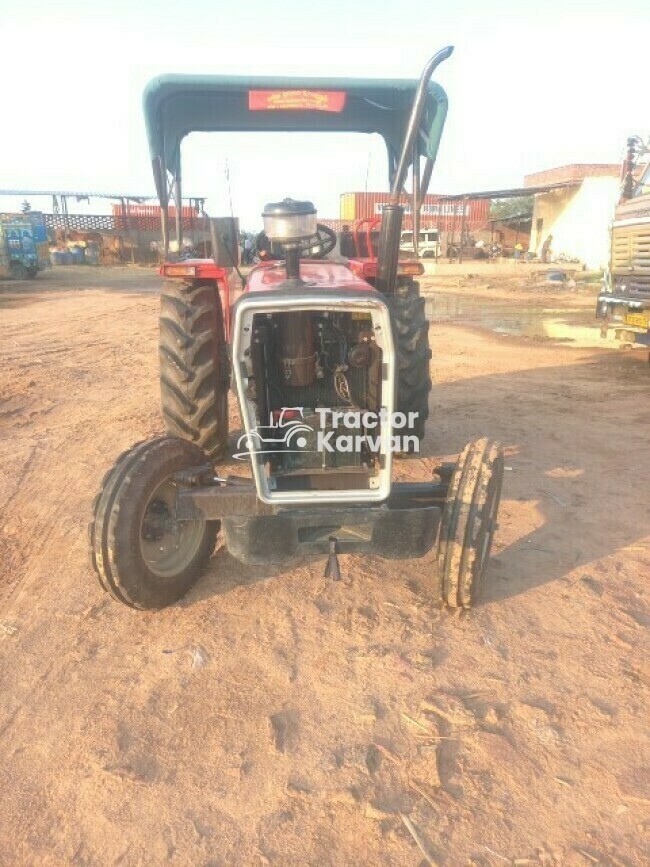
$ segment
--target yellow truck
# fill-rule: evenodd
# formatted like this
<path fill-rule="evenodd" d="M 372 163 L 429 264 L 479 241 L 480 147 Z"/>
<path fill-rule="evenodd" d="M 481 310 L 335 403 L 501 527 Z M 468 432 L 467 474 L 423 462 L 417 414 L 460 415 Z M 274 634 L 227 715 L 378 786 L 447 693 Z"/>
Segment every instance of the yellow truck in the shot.
<path fill-rule="evenodd" d="M 617 339 L 624 343 L 650 346 L 650 162 L 641 173 L 637 168 L 641 157 L 648 152 L 648 146 L 636 139 L 631 139 L 628 143 L 628 151 L 622 197 L 616 209 L 611 228 L 610 260 L 597 306 L 597 316 L 603 320 L 602 327 L 603 336 L 607 336 L 609 329 L 613 329 Z"/>

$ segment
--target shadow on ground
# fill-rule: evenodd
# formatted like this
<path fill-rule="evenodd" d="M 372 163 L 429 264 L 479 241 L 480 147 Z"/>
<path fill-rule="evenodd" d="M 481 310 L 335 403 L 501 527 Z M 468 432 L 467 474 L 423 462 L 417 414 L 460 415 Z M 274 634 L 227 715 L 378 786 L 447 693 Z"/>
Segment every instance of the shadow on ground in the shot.
<path fill-rule="evenodd" d="M 53 296 L 66 292 L 105 291 L 114 292 L 123 295 L 146 295 L 159 293 L 162 283 L 156 268 L 148 268 L 132 266 L 99 267 L 79 265 L 80 266 L 64 266 L 48 269 L 40 273 L 32 280 L 21 281 L 4 279 L 0 280 L 0 308 L 14 308 L 51 300 Z"/>
<path fill-rule="evenodd" d="M 535 509 L 538 527 L 521 535 L 493 556 L 483 601 L 506 599 L 565 576 L 569 572 L 633 545 L 650 533 L 650 509 L 641 470 L 650 460 L 650 446 L 647 436 L 650 413 L 647 402 L 650 375 L 645 362 L 637 353 L 595 353 L 574 364 L 487 375 L 440 385 L 435 390 L 432 416 L 441 419 L 437 432 L 434 421 L 426 442 L 427 452 L 437 440 L 444 451 L 457 452 L 465 442 L 485 434 L 498 438 L 507 449 L 503 502 L 500 519 L 502 537 L 509 534 L 508 523 L 516 527 L 518 511 Z"/>
<path fill-rule="evenodd" d="M 487 435 L 500 439 L 507 452 L 503 500 L 500 518 L 501 538 L 510 540 L 492 556 L 482 603 L 504 600 L 563 577 L 576 568 L 585 566 L 585 579 L 599 583 L 590 564 L 633 546 L 650 532 L 650 508 L 642 479 L 642 468 L 650 465 L 650 446 L 646 434 L 650 418 L 647 402 L 649 372 L 643 360 L 634 354 L 620 353 L 591 354 L 572 365 L 533 368 L 511 373 L 490 374 L 436 386 L 432 395 L 431 417 L 422 456 L 457 454 L 468 440 Z M 236 586 L 264 581 L 296 567 L 251 567 L 243 565 L 222 549 L 217 553 L 209 571 L 189 600 L 225 593 Z M 532 520 L 536 527 L 526 532 Z M 238 462 L 236 472 L 244 472 Z"/>

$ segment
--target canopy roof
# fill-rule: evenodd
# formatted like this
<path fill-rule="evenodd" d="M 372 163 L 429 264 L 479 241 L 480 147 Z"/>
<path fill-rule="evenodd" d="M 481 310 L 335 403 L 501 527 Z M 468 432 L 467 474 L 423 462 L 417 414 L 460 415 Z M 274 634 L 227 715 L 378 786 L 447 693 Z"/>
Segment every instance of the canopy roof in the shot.
<path fill-rule="evenodd" d="M 158 193 L 162 201 L 167 199 L 166 172 L 180 179 L 180 142 L 192 131 L 317 131 L 379 133 L 386 141 L 391 175 L 400 151 L 418 81 L 373 79 L 244 77 L 169 74 L 153 79 L 144 92 L 144 111 L 151 156 Z M 447 112 L 447 95 L 437 83 L 430 81 L 417 140 L 418 154 L 435 160 Z"/>

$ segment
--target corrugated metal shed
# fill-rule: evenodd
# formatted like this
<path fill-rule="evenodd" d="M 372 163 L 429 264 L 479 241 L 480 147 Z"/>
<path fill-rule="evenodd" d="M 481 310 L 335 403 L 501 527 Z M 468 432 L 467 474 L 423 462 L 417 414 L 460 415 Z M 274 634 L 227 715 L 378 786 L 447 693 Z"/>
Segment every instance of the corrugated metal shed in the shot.
<path fill-rule="evenodd" d="M 427 195 L 422 203 L 421 220 L 423 227 L 440 227 L 449 230 L 455 222 L 459 228 L 463 219 L 467 229 L 473 229 L 485 225 L 489 217 L 490 201 L 485 199 L 462 198 L 455 196 Z M 340 216 L 342 220 L 353 222 L 360 219 L 380 216 L 384 205 L 388 203 L 389 194 L 372 192 L 349 192 L 341 195 L 340 204 Z M 405 206 L 404 228 L 411 228 L 411 196 L 403 195 L 399 201 Z"/>

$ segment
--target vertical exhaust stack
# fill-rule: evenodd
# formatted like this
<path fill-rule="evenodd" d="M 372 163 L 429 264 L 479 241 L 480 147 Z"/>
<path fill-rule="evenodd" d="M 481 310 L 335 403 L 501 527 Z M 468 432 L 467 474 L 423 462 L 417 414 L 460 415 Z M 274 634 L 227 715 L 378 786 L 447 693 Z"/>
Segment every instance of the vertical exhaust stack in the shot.
<path fill-rule="evenodd" d="M 376 288 L 384 295 L 394 294 L 396 281 L 403 214 L 404 210 L 403 205 L 390 203 L 383 207 L 378 254 Z"/>
<path fill-rule="evenodd" d="M 453 46 L 447 46 L 436 53 L 429 61 L 423 71 L 417 88 L 396 171 L 394 177 L 388 205 L 383 208 L 377 267 L 377 289 L 388 296 L 395 291 L 401 231 L 404 208 L 398 202 L 404 183 L 411 155 L 418 153 L 416 142 L 426 98 L 428 84 L 436 68 L 453 53 Z M 427 192 L 423 182 L 421 190 L 414 190 L 414 210 L 420 206 L 421 193 Z M 426 165 L 425 175 L 430 173 Z M 414 218 L 414 225 L 420 221 Z"/>

